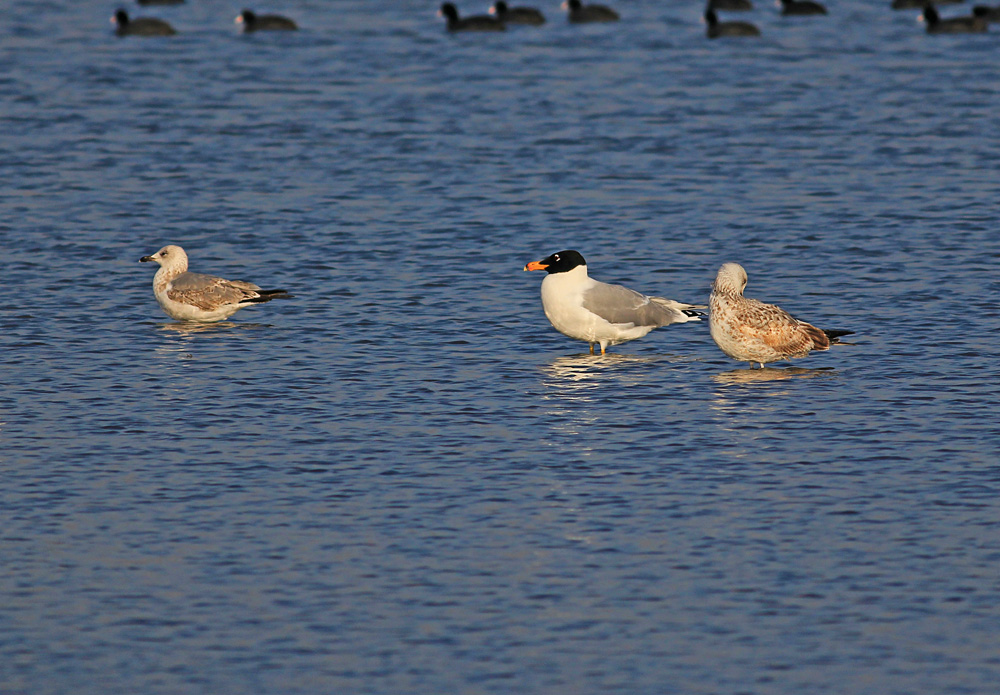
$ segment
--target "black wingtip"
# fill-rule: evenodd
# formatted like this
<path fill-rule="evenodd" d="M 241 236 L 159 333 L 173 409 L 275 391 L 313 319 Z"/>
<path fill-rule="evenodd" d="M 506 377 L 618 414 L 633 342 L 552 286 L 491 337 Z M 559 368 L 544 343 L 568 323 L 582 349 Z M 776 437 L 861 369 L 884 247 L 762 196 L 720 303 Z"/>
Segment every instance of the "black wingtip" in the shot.
<path fill-rule="evenodd" d="M 273 299 L 290 298 L 295 296 L 282 289 L 275 289 L 273 290 L 261 290 L 258 292 L 259 296 L 255 298 L 246 300 L 245 301 L 253 303 L 261 303 L 269 301 Z"/>
<path fill-rule="evenodd" d="M 704 312 L 693 310 L 681 310 L 683 314 L 689 317 L 696 318 L 702 317 L 708 315 Z"/>

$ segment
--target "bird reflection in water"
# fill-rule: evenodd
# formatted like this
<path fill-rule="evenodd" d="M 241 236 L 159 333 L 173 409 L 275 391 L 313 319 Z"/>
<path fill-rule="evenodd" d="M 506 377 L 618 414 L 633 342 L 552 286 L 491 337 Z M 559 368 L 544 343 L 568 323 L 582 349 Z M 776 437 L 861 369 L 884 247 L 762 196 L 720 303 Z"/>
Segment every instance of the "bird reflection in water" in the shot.
<path fill-rule="evenodd" d="M 567 405 L 571 403 L 590 403 L 611 384 L 616 388 L 643 388 L 649 386 L 649 370 L 658 363 L 673 363 L 681 358 L 663 355 L 648 357 L 609 353 L 595 357 L 588 354 L 558 357 L 543 369 L 547 376 L 545 383 L 546 391 L 542 399 L 562 402 Z"/>
<path fill-rule="evenodd" d="M 157 324 L 158 330 L 162 331 L 170 338 L 179 338 L 176 340 L 172 339 L 156 348 L 155 353 L 162 357 L 177 357 L 179 352 L 182 359 L 193 359 L 193 355 L 188 351 L 194 346 L 191 342 L 196 334 L 205 334 L 206 337 L 215 335 L 219 336 L 230 335 L 237 330 L 251 330 L 269 328 L 267 324 L 224 321 L 212 323 L 206 323 L 186 321 Z"/>
<path fill-rule="evenodd" d="M 161 323 L 157 325 L 159 329 L 166 332 L 173 332 L 179 335 L 189 335 L 197 333 L 219 333 L 238 328 L 244 328 L 252 326 L 254 324 L 239 324 L 234 322 L 226 321 L 213 323 L 183 322 Z"/>
<path fill-rule="evenodd" d="M 832 368 L 813 368 L 789 367 L 783 368 L 765 367 L 757 370 L 737 369 L 712 375 L 712 380 L 721 385 L 735 385 L 779 381 L 797 378 L 810 378 L 820 376 L 829 375 L 836 370 Z"/>
<path fill-rule="evenodd" d="M 545 369 L 547 375 L 546 386 L 551 390 L 546 397 L 574 400 L 590 400 L 587 394 L 591 390 L 605 386 L 610 382 L 625 386 L 639 386 L 648 384 L 648 373 L 645 369 L 657 363 L 680 361 L 677 357 L 660 355 L 649 357 L 613 353 L 596 356 L 585 354 L 555 358 Z M 631 368 L 642 366 L 641 372 Z"/>

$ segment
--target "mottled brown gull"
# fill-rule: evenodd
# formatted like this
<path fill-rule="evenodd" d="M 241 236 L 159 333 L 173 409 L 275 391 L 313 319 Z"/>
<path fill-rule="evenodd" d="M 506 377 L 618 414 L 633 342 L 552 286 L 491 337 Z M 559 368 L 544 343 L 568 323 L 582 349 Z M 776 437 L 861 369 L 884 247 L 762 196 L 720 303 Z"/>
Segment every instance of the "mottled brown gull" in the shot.
<path fill-rule="evenodd" d="M 139 262 L 157 262 L 160 266 L 153 280 L 154 294 L 163 311 L 171 318 L 184 321 L 215 322 L 227 318 L 242 308 L 274 299 L 292 297 L 284 289 L 263 290 L 256 285 L 248 282 L 228 280 L 210 275 L 188 272 L 188 257 L 181 246 L 167 245 L 152 255 L 142 257 Z"/>
<path fill-rule="evenodd" d="M 803 321 L 797 320 L 779 307 L 742 296 L 747 283 L 747 272 L 738 263 L 725 263 L 719 269 L 710 298 L 710 327 L 712 338 L 725 354 L 737 360 L 750 362 L 750 366 L 794 358 L 805 357 L 811 350 L 828 350 L 831 344 L 839 343 L 839 337 L 854 333 L 846 330 L 823 330 Z"/>
<path fill-rule="evenodd" d="M 682 303 L 659 297 L 650 297 L 623 286 L 603 283 L 588 277 L 586 261 L 578 251 L 565 250 L 524 266 L 525 271 L 546 270 L 548 274 L 542 282 L 541 293 L 544 312 L 555 329 L 567 336 L 588 342 L 593 355 L 595 343 L 600 344 L 602 356 L 608 345 L 615 345 L 642 337 L 657 327 L 678 323 L 700 320 L 701 313 L 694 310 L 707 307 Z"/>

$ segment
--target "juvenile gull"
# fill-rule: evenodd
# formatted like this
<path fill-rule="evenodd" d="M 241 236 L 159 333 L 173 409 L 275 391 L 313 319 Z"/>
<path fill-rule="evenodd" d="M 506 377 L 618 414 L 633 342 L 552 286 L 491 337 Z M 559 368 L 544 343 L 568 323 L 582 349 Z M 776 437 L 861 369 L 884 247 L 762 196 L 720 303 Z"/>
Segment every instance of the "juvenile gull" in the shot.
<path fill-rule="evenodd" d="M 738 360 L 750 362 L 750 366 L 794 358 L 805 357 L 811 350 L 828 350 L 831 344 L 839 343 L 839 337 L 854 333 L 846 330 L 821 330 L 808 323 L 796 319 L 779 307 L 742 296 L 747 283 L 746 269 L 736 263 L 724 263 L 719 270 L 710 296 L 710 329 L 713 340 L 726 355 Z"/>
<path fill-rule="evenodd" d="M 650 297 L 622 286 L 603 283 L 588 277 L 586 261 L 576 250 L 565 250 L 524 266 L 525 271 L 546 270 L 548 274 L 541 284 L 541 295 L 544 311 L 554 328 L 566 336 L 588 342 L 593 355 L 595 343 L 600 344 L 602 356 L 608 345 L 615 345 L 642 337 L 655 328 L 672 324 L 700 320 L 701 313 L 694 310 L 707 307 L 682 303 L 659 297 Z"/>
<path fill-rule="evenodd" d="M 274 299 L 292 297 L 284 289 L 264 290 L 251 282 L 233 281 L 209 275 L 188 272 L 188 258 L 181 246 L 167 245 L 152 255 L 141 257 L 140 262 L 157 262 L 160 266 L 153 279 L 154 294 L 163 311 L 171 318 L 184 321 L 215 322 L 227 318 L 242 308 Z"/>

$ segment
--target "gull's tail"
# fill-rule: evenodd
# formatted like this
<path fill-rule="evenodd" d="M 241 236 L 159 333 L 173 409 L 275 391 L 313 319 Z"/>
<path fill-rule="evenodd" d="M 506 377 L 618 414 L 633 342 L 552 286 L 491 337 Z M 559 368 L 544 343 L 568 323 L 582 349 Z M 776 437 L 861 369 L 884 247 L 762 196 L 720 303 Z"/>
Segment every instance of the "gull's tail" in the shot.
<path fill-rule="evenodd" d="M 830 344 L 836 344 L 853 345 L 853 343 L 842 342 L 839 338 L 848 335 L 853 335 L 855 331 L 835 329 L 830 330 L 823 329 L 822 330 L 829 340 Z"/>
<path fill-rule="evenodd" d="M 269 301 L 273 299 L 288 298 L 292 298 L 295 296 L 290 294 L 284 289 L 274 289 L 272 290 L 261 290 L 257 291 L 259 297 L 249 298 L 243 301 L 251 303 L 261 303 Z"/>
<path fill-rule="evenodd" d="M 687 318 L 683 321 L 701 321 L 700 317 L 705 316 L 705 313 L 697 310 L 707 308 L 707 305 L 697 305 L 681 303 L 676 301 L 660 297 L 649 297 L 650 301 L 665 308 L 678 312 Z"/>

